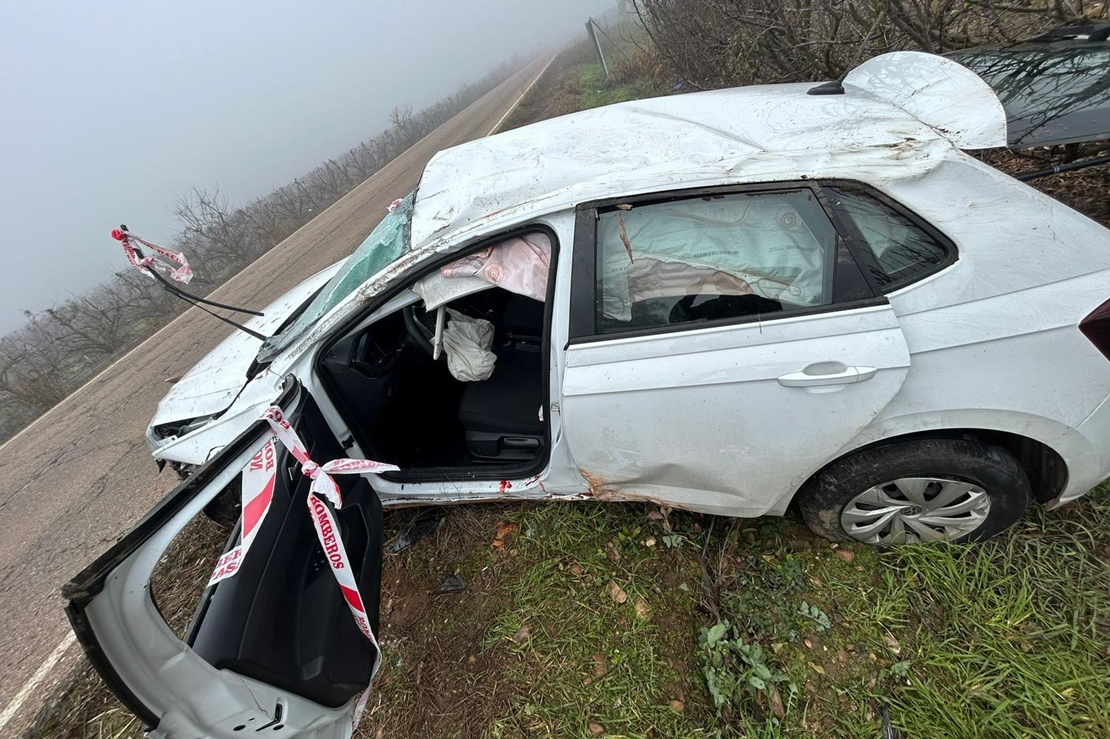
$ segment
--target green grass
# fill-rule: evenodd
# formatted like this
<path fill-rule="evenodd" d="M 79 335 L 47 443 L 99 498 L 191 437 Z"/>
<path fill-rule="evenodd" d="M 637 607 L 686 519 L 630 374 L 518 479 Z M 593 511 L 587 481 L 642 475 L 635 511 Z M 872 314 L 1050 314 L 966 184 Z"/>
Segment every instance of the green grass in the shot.
<path fill-rule="evenodd" d="M 578 91 L 581 109 L 588 109 L 642 98 L 650 94 L 650 87 L 647 83 L 631 82 L 618 83 L 605 78 L 604 71 L 600 63 L 588 63 L 581 66 L 578 71 Z"/>
<path fill-rule="evenodd" d="M 1040 514 L 1011 534 L 981 547 L 917 547 L 898 553 L 895 566 L 902 572 L 907 604 L 904 632 L 915 647 L 915 670 L 890 702 L 908 736 L 998 737 L 1021 736 L 1040 737 L 1110 736 L 1110 583 L 1106 558 L 1107 530 L 1110 524 L 1105 494 L 1097 500 L 1067 514 Z"/>
<path fill-rule="evenodd" d="M 719 545 L 722 616 L 735 624 L 737 636 L 764 647 L 787 677 L 778 690 L 799 689 L 799 700 L 780 717 L 768 716 L 767 691 L 733 703 L 732 728 L 748 735 L 877 737 L 884 706 L 894 726 L 908 737 L 1110 737 L 1110 572 L 1107 567 L 1110 508 L 1105 490 L 1060 512 L 1035 511 L 1028 520 L 998 539 L 975 546 L 913 546 L 891 552 L 853 551 L 849 563 L 827 545 L 799 549 L 796 532 L 774 533 L 775 526 L 760 522 L 746 542 L 731 529 Z M 830 629 L 821 629 L 796 615 L 803 602 L 830 616 Z M 755 539 L 763 553 L 753 557 Z"/>
<path fill-rule="evenodd" d="M 520 575 L 503 583 L 511 605 L 502 612 L 489 636 L 490 644 L 506 645 L 514 656 L 506 673 L 525 697 L 492 724 L 491 736 L 511 736 L 523 728 L 531 735 L 556 737 L 587 736 L 602 729 L 609 736 L 640 737 L 665 736 L 703 736 L 707 702 L 700 682 L 683 663 L 689 656 L 690 625 L 694 622 L 699 601 L 682 573 L 673 571 L 676 560 L 647 529 L 648 520 L 637 506 L 634 512 L 606 505 L 551 505 L 522 512 L 516 519 L 519 526 L 518 557 L 526 564 Z"/>
<path fill-rule="evenodd" d="M 446 684 L 472 686 L 466 707 L 446 711 L 439 723 L 420 725 L 420 735 L 512 737 L 874 737 L 880 736 L 884 711 L 904 737 L 1100 737 L 1110 735 L 1110 508 L 1106 490 L 1054 513 L 1035 510 L 1010 533 L 976 546 L 920 546 L 885 552 L 856 547 L 837 547 L 814 536 L 792 517 L 737 520 L 673 513 L 661 521 L 655 508 L 631 504 L 565 504 L 452 511 L 451 516 L 470 516 L 451 528 L 470 531 L 469 545 L 447 534 L 437 544 L 421 543 L 398 565 L 429 585 L 448 571 L 464 572 L 481 607 L 445 600 L 399 643 L 388 645 L 398 666 L 383 674 L 378 709 L 366 735 L 383 725 L 391 735 L 407 735 L 395 723 L 429 701 L 411 686 L 434 669 Z M 477 662 L 442 658 L 466 633 Z M 509 521 L 517 526 L 501 551 L 488 547 L 497 526 Z M 468 711 L 469 723 L 460 728 L 459 710 Z"/>

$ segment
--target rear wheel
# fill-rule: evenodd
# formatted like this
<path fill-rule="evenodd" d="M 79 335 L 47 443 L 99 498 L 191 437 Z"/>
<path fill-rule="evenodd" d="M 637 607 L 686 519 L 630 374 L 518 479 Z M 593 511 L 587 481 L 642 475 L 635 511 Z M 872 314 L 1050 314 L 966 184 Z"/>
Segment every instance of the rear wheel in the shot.
<path fill-rule="evenodd" d="M 818 474 L 799 494 L 799 507 L 809 527 L 824 538 L 882 546 L 931 541 L 969 542 L 985 539 L 1000 533 L 1022 517 L 1031 499 L 1031 486 L 1023 469 L 1014 457 L 1002 448 L 970 440 L 946 439 L 925 439 L 888 444 L 858 452 L 835 462 Z"/>
<path fill-rule="evenodd" d="M 206 516 L 225 530 L 230 532 L 238 523 L 241 513 L 241 477 L 237 476 L 231 483 L 205 506 L 203 510 Z"/>

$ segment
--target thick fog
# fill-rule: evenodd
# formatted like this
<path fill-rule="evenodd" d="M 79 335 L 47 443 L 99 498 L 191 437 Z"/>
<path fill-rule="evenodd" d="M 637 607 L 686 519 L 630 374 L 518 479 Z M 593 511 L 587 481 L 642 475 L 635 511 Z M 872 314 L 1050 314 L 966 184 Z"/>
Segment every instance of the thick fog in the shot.
<path fill-rule="evenodd" d="M 23 309 L 44 309 L 126 267 L 121 250 L 107 235 L 121 221 L 146 238 L 169 241 L 176 231 L 173 202 L 194 187 L 218 187 L 236 204 L 259 196 L 382 130 L 394 106 L 423 107 L 475 80 L 512 55 L 537 55 L 584 31 L 585 17 L 606 11 L 615 0 L 412 0 L 408 2 L 293 2 L 288 0 L 164 3 L 114 0 L 108 3 L 32 3 L 3 0 L 0 9 L 0 157 L 5 175 L 0 179 L 0 275 L 0 334 L 19 325 Z"/>

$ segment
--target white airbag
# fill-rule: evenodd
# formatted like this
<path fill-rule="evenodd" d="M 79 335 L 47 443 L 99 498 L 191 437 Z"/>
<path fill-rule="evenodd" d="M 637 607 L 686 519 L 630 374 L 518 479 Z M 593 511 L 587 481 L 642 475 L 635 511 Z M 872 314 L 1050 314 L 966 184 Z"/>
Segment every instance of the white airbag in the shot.
<path fill-rule="evenodd" d="M 494 337 L 494 327 L 489 321 L 469 317 L 448 307 L 449 320 L 443 334 L 443 346 L 447 354 L 448 368 L 454 378 L 463 382 L 485 381 L 493 374 L 496 359 L 496 355 L 490 351 Z"/>

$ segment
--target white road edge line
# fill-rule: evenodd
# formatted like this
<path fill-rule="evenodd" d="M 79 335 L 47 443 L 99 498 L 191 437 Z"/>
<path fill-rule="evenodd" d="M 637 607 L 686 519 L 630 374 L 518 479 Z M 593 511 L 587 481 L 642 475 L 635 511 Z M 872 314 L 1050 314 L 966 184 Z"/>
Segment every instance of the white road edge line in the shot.
<path fill-rule="evenodd" d="M 555 53 L 524 91 L 510 107 L 506 113 L 501 118 L 489 132 L 486 136 L 494 135 L 507 119 L 516 109 L 525 97 L 529 94 L 561 52 L 561 50 Z"/>
<path fill-rule="evenodd" d="M 76 640 L 76 635 L 71 631 L 57 646 L 28 682 L 24 686 L 0 715 L 0 732 L 17 713 L 27 699 L 49 675 L 68 649 Z"/>
<path fill-rule="evenodd" d="M 28 697 L 48 675 L 65 653 L 76 641 L 75 634 L 71 630 L 55 648 L 47 660 L 24 686 L 7 707 L 0 714 L 0 732 L 16 714 Z M 561 52 L 557 52 L 548 62 L 524 91 L 486 136 L 493 135 L 537 83 Z M 87 382 L 73 394 L 88 386 L 157 336 L 181 316 L 179 316 Z M 13 442 L 65 401 L 65 400 L 53 407 L 14 437 L 0 446 L 0 450 L 9 443 Z"/>

